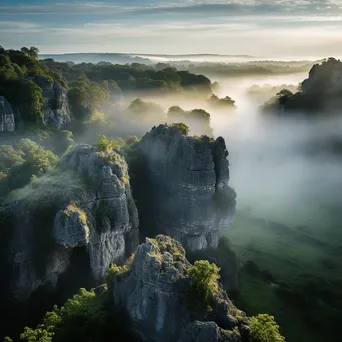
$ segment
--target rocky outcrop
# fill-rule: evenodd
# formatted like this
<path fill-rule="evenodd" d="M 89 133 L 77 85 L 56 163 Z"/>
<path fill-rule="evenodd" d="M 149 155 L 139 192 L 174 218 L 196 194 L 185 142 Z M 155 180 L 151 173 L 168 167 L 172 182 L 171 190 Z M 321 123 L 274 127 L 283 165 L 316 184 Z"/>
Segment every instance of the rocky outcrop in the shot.
<path fill-rule="evenodd" d="M 42 95 L 44 99 L 43 112 L 43 120 L 46 125 L 62 130 L 67 124 L 71 122 L 71 114 L 68 103 L 68 98 L 66 89 L 61 86 L 57 81 L 52 82 L 44 76 L 40 75 L 33 77 L 26 77 L 24 81 L 30 80 L 36 83 L 42 90 Z"/>
<path fill-rule="evenodd" d="M 45 98 L 44 115 L 44 121 L 47 125 L 55 127 L 60 130 L 64 128 L 67 124 L 71 122 L 71 113 L 69 108 L 68 101 L 67 91 L 56 81 L 53 85 L 54 96 L 50 99 L 51 98 Z"/>
<path fill-rule="evenodd" d="M 340 96 L 342 89 L 342 62 L 334 58 L 330 58 L 320 64 L 315 64 L 311 69 L 309 73 L 309 77 L 302 82 L 301 88 L 301 92 L 305 95 L 316 95 L 318 94 L 326 96 Z"/>
<path fill-rule="evenodd" d="M 12 106 L 10 104 L 6 99 L 5 97 L 1 96 L 0 97 L 0 133 L 3 132 L 11 132 L 15 131 L 15 118 Z"/>
<path fill-rule="evenodd" d="M 317 115 L 335 114 L 340 115 L 340 110 L 342 103 L 342 62 L 333 58 L 329 58 L 320 64 L 315 64 L 311 69 L 309 73 L 309 77 L 302 82 L 299 91 L 293 94 L 292 92 L 286 89 L 281 90 L 276 96 L 264 104 L 264 112 L 274 114 L 274 113 L 282 115 L 287 114 L 297 115 L 308 114 L 312 116 Z"/>
<path fill-rule="evenodd" d="M 143 341 L 183 342 L 204 341 L 232 341 L 237 342 L 248 341 L 248 320 L 245 314 L 234 306 L 220 286 L 217 283 L 218 291 L 210 295 L 210 309 L 203 302 L 204 298 L 196 297 L 195 280 L 190 276 L 188 271 L 192 266 L 186 259 L 184 250 L 178 242 L 166 236 L 160 235 L 153 239 L 146 238 L 146 242 L 138 247 L 131 263 L 122 268 L 123 270 L 112 275 L 108 282 L 114 306 L 125 317 L 127 328 Z"/>
<path fill-rule="evenodd" d="M 180 241 L 185 247 L 191 250 L 197 250 L 209 247 L 217 247 L 221 230 L 228 228 L 231 223 L 233 215 L 235 211 L 236 195 L 235 191 L 229 187 L 229 164 L 227 159 L 228 153 L 225 144 L 224 139 L 220 137 L 214 140 L 205 136 L 199 137 L 189 137 L 183 134 L 178 125 L 160 125 L 144 136 L 138 147 L 141 153 L 139 178 L 147 187 L 135 192 L 137 195 L 142 193 L 145 198 L 144 204 L 139 209 L 144 225 L 150 226 L 154 224 L 156 232 L 165 234 L 173 237 Z M 153 221 L 143 220 L 145 216 L 152 217 Z"/>
<path fill-rule="evenodd" d="M 36 290 L 43 286 L 54 289 L 57 285 L 61 275 L 73 267 L 72 255 L 79 250 L 84 250 L 84 265 L 83 273 L 90 272 L 87 276 L 97 282 L 101 281 L 110 264 L 121 260 L 132 253 L 138 243 L 138 216 L 130 188 L 127 165 L 123 157 L 117 152 L 101 152 L 87 145 L 80 145 L 64 157 L 58 170 L 53 174 L 39 178 L 16 195 L 17 200 L 2 209 L 0 217 L 2 233 L 6 231 L 6 246 L 1 257 L 7 260 L 6 267 L 1 269 L 2 279 L 7 279 L 9 294 L 19 300 L 25 300 Z M 78 287 L 85 285 L 77 283 Z"/>

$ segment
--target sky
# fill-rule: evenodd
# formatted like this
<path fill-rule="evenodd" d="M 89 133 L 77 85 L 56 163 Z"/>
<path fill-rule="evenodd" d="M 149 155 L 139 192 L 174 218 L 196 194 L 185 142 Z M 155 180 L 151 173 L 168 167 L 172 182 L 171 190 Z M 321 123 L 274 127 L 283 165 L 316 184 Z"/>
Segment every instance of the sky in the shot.
<path fill-rule="evenodd" d="M 229 1 L 215 0 L 173 0 L 169 1 L 137 0 L 72 1 L 32 0 L 0 0 L 0 45 L 7 49 L 25 46 L 37 46 L 42 53 L 100 52 L 114 52 L 160 54 L 185 54 L 204 53 L 277 57 L 311 58 L 333 56 L 338 58 L 342 57 L 342 0 L 233 0 Z"/>

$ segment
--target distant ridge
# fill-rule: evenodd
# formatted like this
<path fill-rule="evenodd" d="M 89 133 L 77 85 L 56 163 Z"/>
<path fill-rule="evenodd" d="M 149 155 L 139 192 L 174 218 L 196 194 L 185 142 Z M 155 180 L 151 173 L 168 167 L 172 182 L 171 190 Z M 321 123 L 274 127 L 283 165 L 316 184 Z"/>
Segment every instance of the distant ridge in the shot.
<path fill-rule="evenodd" d="M 238 55 L 216 54 L 210 54 L 206 53 L 200 54 L 202 53 L 194 54 L 156 54 L 134 53 L 113 53 L 109 52 L 107 53 L 85 52 L 82 52 L 78 53 L 64 53 L 44 54 L 40 54 L 40 57 L 44 58 L 48 58 L 48 56 L 67 56 L 80 55 L 84 56 L 86 55 L 91 56 L 96 55 L 107 56 L 105 55 L 122 56 L 131 56 L 158 57 L 162 57 L 169 58 L 167 57 L 175 58 L 198 57 L 204 56 L 209 57 L 223 57 L 246 58 L 256 58 L 256 56 L 248 55 Z"/>

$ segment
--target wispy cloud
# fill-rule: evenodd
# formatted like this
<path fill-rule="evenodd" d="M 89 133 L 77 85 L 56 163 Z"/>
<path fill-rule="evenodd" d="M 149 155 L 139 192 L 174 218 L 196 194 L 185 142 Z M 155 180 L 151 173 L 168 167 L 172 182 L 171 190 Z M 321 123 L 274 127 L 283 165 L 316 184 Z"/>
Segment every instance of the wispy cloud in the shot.
<path fill-rule="evenodd" d="M 217 13 L 227 15 L 239 15 L 246 14 L 253 15 L 262 13 L 263 14 L 304 14 L 311 15 L 336 14 L 336 11 L 342 11 L 342 4 L 335 0 L 298 0 L 294 1 L 286 0 L 248 0 L 226 1 L 215 0 L 197 1 L 190 0 L 186 1 L 162 1 L 154 2 L 148 1 L 132 2 L 134 3 L 117 1 L 107 2 L 70 2 L 50 3 L 39 5 L 22 5 L 0 5 L 0 11 L 1 15 L 31 14 L 63 14 L 67 15 L 82 14 L 91 14 L 95 15 L 108 14 L 120 14 L 125 13 L 138 14 L 180 13 L 184 14 L 204 12 Z"/>
<path fill-rule="evenodd" d="M 119 0 L 55 2 L 51 0 L 34 0 L 30 1 L 18 0 L 2 0 L 0 4 L 0 33 L 2 45 L 13 48 L 25 45 L 37 45 L 43 52 L 84 51 L 114 51 L 131 52 L 190 53 L 205 52 L 242 54 L 275 53 L 283 53 L 288 50 L 298 54 L 305 49 L 319 51 L 322 45 L 328 51 L 342 52 L 342 0 L 233 0 L 229 1 L 217 0 Z"/>

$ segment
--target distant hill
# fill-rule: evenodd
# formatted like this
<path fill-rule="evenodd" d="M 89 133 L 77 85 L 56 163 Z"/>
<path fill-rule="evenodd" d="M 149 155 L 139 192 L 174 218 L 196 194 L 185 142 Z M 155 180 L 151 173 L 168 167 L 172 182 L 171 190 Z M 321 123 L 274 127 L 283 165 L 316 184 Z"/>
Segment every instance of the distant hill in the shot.
<path fill-rule="evenodd" d="M 68 53 L 64 54 L 43 54 L 39 55 L 40 60 L 41 59 L 53 58 L 55 61 L 64 62 L 70 61 L 76 63 L 80 63 L 84 62 L 89 63 L 96 63 L 104 61 L 105 62 L 110 62 L 114 64 L 139 63 L 148 64 L 153 64 L 152 60 L 134 55 L 129 54 L 113 53 Z"/>
<path fill-rule="evenodd" d="M 69 53 L 65 54 L 42 54 L 39 56 L 41 59 L 52 58 L 56 61 L 62 62 L 71 61 L 77 63 L 85 62 L 89 63 L 108 62 L 115 64 L 137 63 L 152 64 L 161 61 L 167 62 L 168 61 L 179 61 L 183 60 L 192 61 L 224 62 L 240 60 L 241 61 L 247 61 L 252 60 L 255 56 L 243 55 L 232 55 L 210 54 L 181 54 L 177 55 L 159 54 L 119 53 Z"/>

